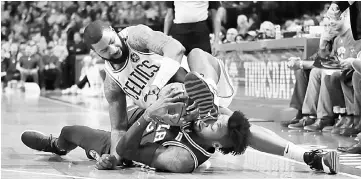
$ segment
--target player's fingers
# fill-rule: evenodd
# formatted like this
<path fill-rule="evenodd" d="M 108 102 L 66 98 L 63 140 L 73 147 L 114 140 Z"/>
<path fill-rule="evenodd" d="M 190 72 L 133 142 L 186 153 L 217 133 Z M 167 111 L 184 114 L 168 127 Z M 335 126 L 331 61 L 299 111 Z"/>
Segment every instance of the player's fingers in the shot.
<path fill-rule="evenodd" d="M 186 111 L 191 111 L 198 108 L 198 104 L 194 101 L 192 105 L 191 103 L 191 105 L 187 107 Z"/>
<path fill-rule="evenodd" d="M 176 96 L 171 98 L 167 98 L 165 102 L 172 103 L 182 102 L 184 103 L 188 100 L 188 96 L 184 95 L 178 95 L 180 96 Z"/>
<path fill-rule="evenodd" d="M 98 162 L 99 162 L 99 164 L 105 168 L 111 168 L 112 166 L 112 164 L 109 157 L 111 156 L 108 154 L 103 154 L 101 158 L 100 158 Z"/>
<path fill-rule="evenodd" d="M 166 113 L 165 118 L 168 118 L 166 119 L 171 121 L 179 118 L 180 114 L 167 114 Z"/>
<path fill-rule="evenodd" d="M 188 112 L 187 115 L 186 115 L 183 117 L 185 122 L 195 121 L 197 119 L 199 115 L 199 113 L 198 109 L 195 109 L 195 110 Z"/>
<path fill-rule="evenodd" d="M 168 103 L 164 103 L 164 104 L 168 110 L 171 109 L 175 109 L 183 107 L 185 107 L 185 103 L 181 102 L 166 102 Z"/>
<path fill-rule="evenodd" d="M 166 98 L 172 98 L 185 92 L 184 90 L 179 89 L 177 90 L 172 90 L 169 94 L 164 97 Z"/>
<path fill-rule="evenodd" d="M 96 164 L 95 168 L 99 170 L 103 170 L 108 169 L 102 165 L 101 164 L 100 162 L 96 162 Z"/>
<path fill-rule="evenodd" d="M 98 153 L 99 152 L 97 152 L 94 150 L 90 150 L 89 153 L 93 158 L 94 159 L 97 161 L 99 161 L 101 157 Z"/>

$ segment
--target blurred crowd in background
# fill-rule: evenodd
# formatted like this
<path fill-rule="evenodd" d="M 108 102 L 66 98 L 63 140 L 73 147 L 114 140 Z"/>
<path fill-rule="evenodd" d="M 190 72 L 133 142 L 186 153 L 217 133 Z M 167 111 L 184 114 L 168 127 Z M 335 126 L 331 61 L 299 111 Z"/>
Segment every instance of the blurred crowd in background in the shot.
<path fill-rule="evenodd" d="M 43 90 L 65 89 L 75 85 L 76 58 L 80 55 L 88 56 L 87 60 L 92 59 L 89 65 L 101 63 L 96 54 L 90 55 L 90 49 L 83 43 L 82 34 L 85 27 L 94 20 L 101 20 L 107 22 L 117 30 L 121 29 L 130 25 L 145 24 L 156 30 L 162 30 L 167 9 L 164 2 L 158 1 L 150 2 L 146 1 L 104 2 L 93 1 L 89 2 L 79 1 L 59 1 L 55 2 L 41 1 L 37 2 L 1 1 L 1 50 L 3 87 L 7 87 L 7 82 L 15 79 L 23 81 L 36 81 Z M 291 37 L 307 32 L 307 27 L 322 24 L 322 16 L 328 8 L 329 4 L 325 2 L 240 2 L 228 1 L 221 4 L 223 8 L 221 38 L 218 43 L 232 43 L 262 39 L 282 38 L 282 34 Z M 289 8 L 297 6 L 296 10 L 289 12 Z M 281 36 L 276 37 L 278 31 L 282 31 Z M 212 41 L 213 33 L 209 37 Z M 291 35 L 286 34 L 291 31 Z"/>

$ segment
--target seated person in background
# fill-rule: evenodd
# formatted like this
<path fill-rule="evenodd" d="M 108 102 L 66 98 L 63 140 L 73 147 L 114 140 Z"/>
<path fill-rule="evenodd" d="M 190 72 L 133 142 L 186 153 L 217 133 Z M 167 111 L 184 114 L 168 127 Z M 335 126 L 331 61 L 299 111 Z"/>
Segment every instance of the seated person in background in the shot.
<path fill-rule="evenodd" d="M 326 84 L 330 79 L 330 75 L 326 73 L 325 65 L 324 60 L 319 60 L 313 65 L 321 68 L 313 68 L 311 71 L 308 84 L 304 101 L 302 106 L 302 110 L 303 114 L 310 116 L 317 115 L 317 121 L 313 118 L 308 117 L 296 124 L 292 124 L 293 128 L 302 128 L 309 131 L 316 131 L 323 130 L 324 127 L 328 126 L 332 126 L 334 123 L 335 114 L 333 112 L 332 102 L 331 100 L 330 93 Z M 321 50 L 320 56 L 328 56 L 333 57 L 338 56 L 337 49 L 343 46 L 347 43 L 351 43 L 345 34 L 348 32 L 349 26 L 348 24 L 341 21 L 334 22 L 330 21 L 329 26 L 326 26 L 325 33 L 321 36 L 321 40 L 320 44 L 322 44 L 324 40 L 332 40 L 336 36 L 338 37 L 333 41 L 332 51 L 330 55 L 326 54 L 327 49 Z M 345 14 L 344 18 L 348 18 Z"/>
<path fill-rule="evenodd" d="M 92 92 L 97 93 L 96 91 L 101 92 L 101 94 L 102 94 L 103 83 L 105 79 L 104 63 L 100 57 L 92 50 L 91 50 L 89 55 L 85 56 L 83 59 L 83 66 L 79 80 L 75 85 L 73 85 L 69 88 L 62 90 L 62 94 L 78 94 L 82 92 L 81 90 L 88 85 L 89 89 L 94 91 Z M 98 94 L 95 95 L 100 95 L 100 93 Z"/>
<path fill-rule="evenodd" d="M 361 122 L 360 124 L 361 118 L 360 114 L 361 104 L 361 96 L 360 82 L 361 78 L 359 73 L 355 72 L 352 66 L 352 62 L 361 60 L 361 59 L 356 56 L 357 51 L 360 57 L 361 53 L 361 40 L 354 41 L 351 32 L 350 28 L 348 36 L 351 40 L 351 46 L 345 45 L 346 51 L 345 58 L 341 60 L 342 72 L 338 71 L 332 75 L 338 77 L 338 83 L 341 84 L 342 90 L 344 98 L 346 109 L 346 120 L 340 120 L 340 125 L 343 124 L 342 126 L 334 126 L 339 130 L 335 133 L 346 136 L 353 136 L 361 132 Z"/>
<path fill-rule="evenodd" d="M 10 54 L 5 51 L 2 48 L 1 57 L 1 78 L 2 86 L 2 90 L 4 93 L 6 86 L 7 88 L 7 82 L 8 80 L 6 79 L 8 66 L 9 66 L 10 58 Z"/>
<path fill-rule="evenodd" d="M 16 65 L 18 61 L 18 44 L 14 43 L 10 45 L 10 52 L 7 52 L 7 49 L 3 48 L 2 47 L 1 58 L 1 73 L 2 71 L 1 79 L 3 86 L 3 91 L 7 85 L 8 82 L 14 79 L 20 79 L 20 72 L 16 69 Z"/>
<path fill-rule="evenodd" d="M 44 77 L 42 82 L 43 84 L 42 86 L 46 88 L 47 89 L 59 89 L 60 85 L 61 75 L 61 66 L 59 59 L 53 53 L 53 49 L 48 47 L 48 48 L 44 50 L 44 54 L 42 59 L 43 69 L 42 67 Z"/>
<path fill-rule="evenodd" d="M 227 30 L 226 38 L 223 42 L 224 44 L 229 43 L 235 43 L 235 37 L 236 37 L 238 33 L 236 29 L 235 28 L 231 28 Z"/>
<path fill-rule="evenodd" d="M 306 92 L 310 74 L 311 70 L 314 66 L 313 65 L 314 62 L 318 56 L 318 52 L 317 52 L 311 56 L 307 59 L 302 61 L 300 57 L 291 57 L 287 60 L 289 60 L 288 65 L 289 68 L 295 71 L 295 77 L 296 81 L 293 93 L 291 98 L 290 107 L 296 109 L 297 111 L 296 116 L 290 120 L 288 121 L 282 121 L 281 124 L 284 127 L 294 128 L 292 124 L 297 124 L 302 118 L 307 117 L 307 115 L 303 115 L 302 111 L 302 107 Z M 310 116 L 308 117 L 312 117 L 314 116 Z"/>
<path fill-rule="evenodd" d="M 235 42 L 238 43 L 242 43 L 244 40 L 242 36 L 242 35 L 239 34 L 235 36 Z"/>
<path fill-rule="evenodd" d="M 322 58 L 321 56 L 325 56 L 324 52 L 325 53 L 330 53 L 332 49 L 332 42 L 327 43 L 327 51 L 322 52 L 320 49 L 306 60 L 303 60 L 299 57 L 293 57 L 289 58 L 288 67 L 293 70 L 295 70 L 295 77 L 296 81 L 293 93 L 291 98 L 290 107 L 296 109 L 297 113 L 295 117 L 288 121 L 282 121 L 281 124 L 282 126 L 291 128 L 303 128 L 303 125 L 299 124 L 300 120 L 304 118 L 303 122 L 308 118 L 314 119 L 315 117 L 314 115 L 304 114 L 302 112 L 302 108 L 305 97 L 311 70 L 315 67 L 320 67 L 319 63 Z M 329 19 L 325 19 L 322 22 L 326 29 L 329 24 Z M 326 41 L 329 41 L 328 37 Z"/>
<path fill-rule="evenodd" d="M 352 62 L 352 66 L 355 71 L 352 78 L 354 93 L 355 116 L 354 120 L 359 123 L 353 127 L 349 129 L 351 133 L 356 134 L 358 131 L 357 139 L 358 137 L 359 142 L 349 147 L 338 147 L 337 149 L 340 151 L 350 153 L 361 154 L 361 118 L 360 114 L 361 110 L 361 52 L 360 52 L 357 59 Z"/>
<path fill-rule="evenodd" d="M 41 58 L 39 54 L 37 54 L 37 46 L 32 42 L 28 42 L 30 43 L 26 46 L 25 53 L 26 54 L 21 57 L 20 56 L 19 62 L 16 67 L 16 69 L 20 71 L 21 77 L 21 87 L 20 87 L 22 91 L 25 91 L 25 87 L 24 84 L 30 75 L 36 84 L 37 83 L 39 86 L 39 82 L 38 77 L 39 79 L 38 72 L 39 71 L 41 64 Z"/>
<path fill-rule="evenodd" d="M 263 33 L 263 36 L 258 39 L 275 39 L 275 27 L 273 23 L 269 21 L 265 21 L 261 24 L 260 29 L 260 33 Z"/>
<path fill-rule="evenodd" d="M 338 59 L 341 70 L 336 70 L 332 73 L 330 82 L 333 85 L 327 88 L 332 92 L 331 99 L 332 97 L 333 107 L 338 106 L 345 107 L 346 111 L 341 111 L 346 115 L 342 115 L 339 121 L 332 127 L 331 133 L 336 134 L 347 136 L 351 136 L 356 135 L 359 131 L 361 127 L 357 125 L 360 118 L 359 105 L 360 97 L 357 97 L 359 90 L 357 86 L 358 74 L 353 72 L 352 63 L 354 61 L 356 61 L 357 55 L 361 50 L 361 40 L 354 40 L 352 32 L 349 23 L 351 19 L 342 17 L 342 20 L 348 24 L 347 29 L 344 33 L 340 33 L 340 35 L 334 40 L 338 42 L 336 48 L 333 50 L 336 58 Z M 349 17 L 348 11 L 343 12 Z"/>

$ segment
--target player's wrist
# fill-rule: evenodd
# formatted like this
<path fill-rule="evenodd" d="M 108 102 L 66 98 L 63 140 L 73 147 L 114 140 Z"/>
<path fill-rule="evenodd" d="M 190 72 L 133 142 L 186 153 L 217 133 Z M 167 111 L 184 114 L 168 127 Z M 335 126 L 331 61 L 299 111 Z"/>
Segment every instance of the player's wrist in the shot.
<path fill-rule="evenodd" d="M 143 115 L 143 119 L 147 122 L 151 122 L 153 120 L 150 115 L 149 111 L 145 110 L 144 114 Z"/>

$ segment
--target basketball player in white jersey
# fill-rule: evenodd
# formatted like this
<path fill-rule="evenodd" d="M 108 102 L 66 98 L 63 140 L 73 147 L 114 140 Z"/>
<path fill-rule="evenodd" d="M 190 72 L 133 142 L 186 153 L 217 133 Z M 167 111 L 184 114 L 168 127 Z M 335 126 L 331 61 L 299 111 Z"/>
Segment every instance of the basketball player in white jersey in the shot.
<path fill-rule="evenodd" d="M 84 31 L 84 42 L 92 48 L 99 56 L 105 60 L 105 65 L 106 77 L 104 83 L 104 90 L 105 96 L 109 104 L 109 113 L 111 124 L 111 148 L 110 153 L 120 159 L 115 151 L 115 147 L 120 138 L 125 134 L 128 124 L 126 106 L 126 96 L 130 97 L 136 105 L 145 109 L 157 100 L 159 91 L 167 84 L 173 82 L 184 82 L 185 76 L 187 72 L 184 68 L 180 68 L 185 49 L 178 41 L 160 32 L 151 30 L 149 27 L 142 25 L 127 27 L 118 34 L 108 25 L 100 21 L 94 21 L 87 26 Z M 211 115 L 218 115 L 218 105 L 227 107 L 230 103 L 234 94 L 232 85 L 221 61 L 213 57 L 208 62 L 208 58 L 195 59 L 202 50 L 198 49 L 193 49 L 188 56 L 188 63 L 190 71 L 195 71 L 207 79 L 208 84 L 196 84 L 198 81 L 193 81 L 191 85 L 197 88 L 192 90 L 194 98 L 194 100 L 198 105 L 200 116 L 205 118 L 211 110 Z M 208 89 L 203 92 L 201 91 L 206 88 Z M 214 93 L 218 90 L 218 94 Z"/>

